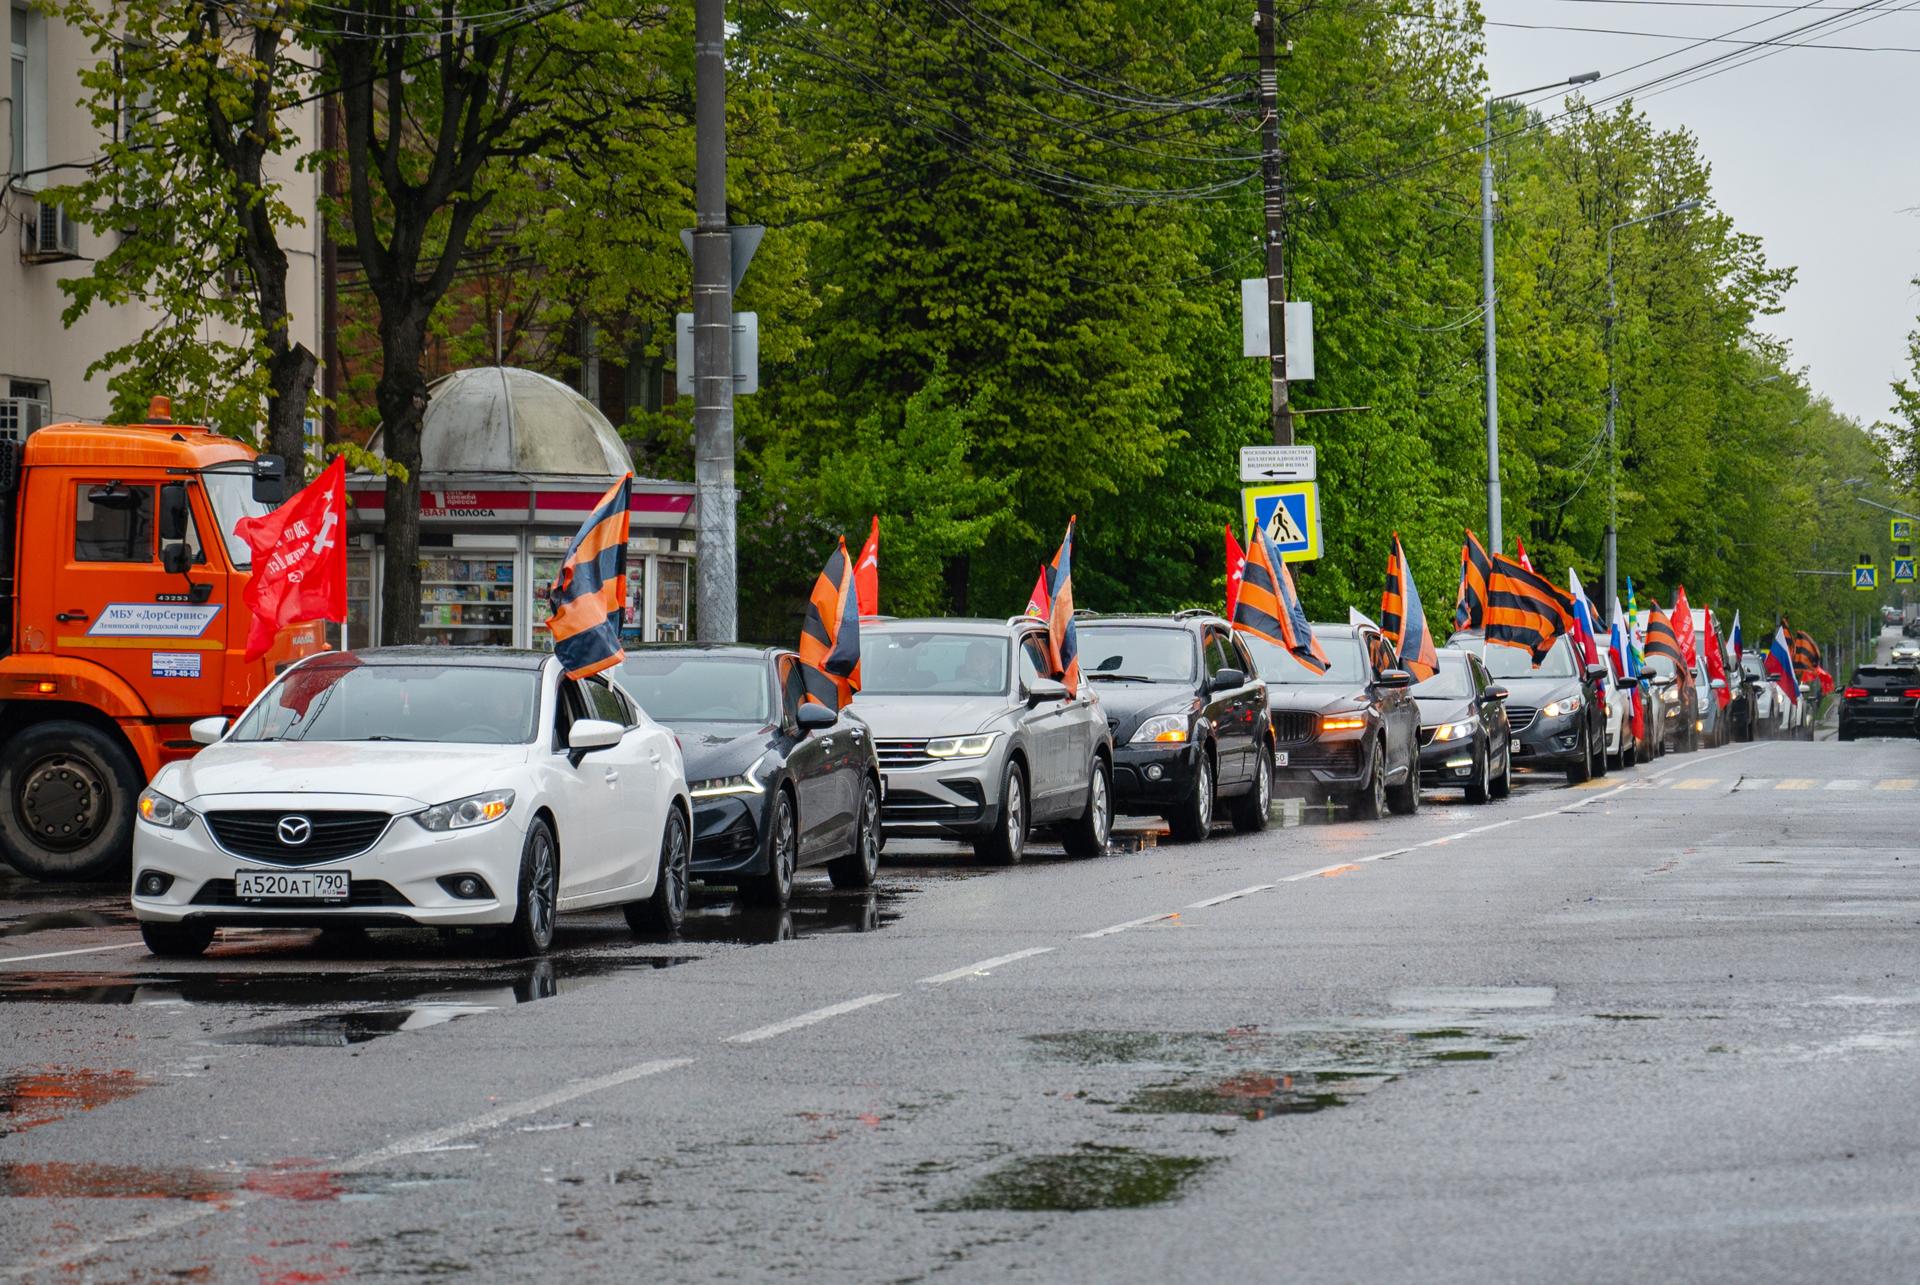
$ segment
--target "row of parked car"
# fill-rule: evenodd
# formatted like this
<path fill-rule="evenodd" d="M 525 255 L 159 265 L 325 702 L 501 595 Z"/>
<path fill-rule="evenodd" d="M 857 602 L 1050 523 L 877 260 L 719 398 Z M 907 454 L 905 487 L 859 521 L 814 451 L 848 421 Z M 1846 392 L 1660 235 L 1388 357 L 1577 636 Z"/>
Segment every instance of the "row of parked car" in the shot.
<path fill-rule="evenodd" d="M 1076 693 L 1051 676 L 1044 621 L 867 618 L 861 625 L 861 690 L 842 711 L 807 701 L 798 655 L 789 649 L 685 644 L 639 648 L 606 673 L 570 680 L 551 655 L 494 649 L 396 648 L 314 655 L 282 673 L 239 719 L 195 723 L 199 755 L 161 769 L 139 800 L 132 901 L 148 945 L 159 955 L 198 955 L 222 925 L 356 927 L 404 924 L 486 930 L 520 953 L 546 949 L 559 912 L 620 905 L 637 931 L 676 928 L 695 880 L 732 885 L 750 902 L 784 904 L 798 870 L 821 865 L 839 888 L 871 885 L 887 837 L 925 835 L 965 839 L 985 862 L 1015 864 L 1041 831 L 1082 857 L 1106 852 L 1115 814 L 1164 816 L 1175 841 L 1202 841 L 1221 817 L 1243 832 L 1263 830 L 1278 792 L 1337 805 L 1359 820 L 1418 810 L 1422 787 L 1459 787 L 1475 803 L 1506 795 L 1517 767 L 1552 767 L 1575 781 L 1725 733 L 1704 675 L 1645 674 L 1645 734 L 1634 735 L 1629 692 L 1562 638 L 1542 663 L 1464 633 L 1439 652 L 1439 673 L 1418 684 L 1373 624 L 1313 626 L 1329 667 L 1320 675 L 1208 611 L 1164 616 L 1078 616 L 1083 687 Z"/>

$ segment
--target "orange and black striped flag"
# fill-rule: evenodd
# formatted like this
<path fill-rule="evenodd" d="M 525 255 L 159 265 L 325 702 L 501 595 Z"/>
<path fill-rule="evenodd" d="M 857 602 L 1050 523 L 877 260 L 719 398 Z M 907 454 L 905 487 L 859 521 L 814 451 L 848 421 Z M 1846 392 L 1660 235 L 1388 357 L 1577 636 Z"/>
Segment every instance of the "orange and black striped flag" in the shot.
<path fill-rule="evenodd" d="M 604 495 L 574 537 L 556 579 L 548 589 L 550 616 L 548 626 L 556 655 L 570 678 L 582 678 L 619 664 L 625 657 L 620 631 L 627 603 L 626 579 L 632 479 L 630 472 Z"/>
<path fill-rule="evenodd" d="M 1570 597 L 1550 581 L 1512 559 L 1500 554 L 1492 555 L 1492 570 L 1488 580 L 1485 641 L 1529 651 L 1534 665 L 1541 664 L 1557 637 L 1574 631 L 1575 617 Z"/>
<path fill-rule="evenodd" d="M 1488 585 L 1491 568 L 1489 556 L 1469 528 L 1461 554 L 1461 571 L 1454 616 L 1455 631 L 1485 629 Z"/>
<path fill-rule="evenodd" d="M 860 687 L 860 613 L 854 566 L 842 537 L 812 590 L 798 648 L 805 697 L 835 710 L 846 707 Z"/>
<path fill-rule="evenodd" d="M 1381 628 L 1394 645 L 1402 665 L 1420 682 L 1430 678 L 1438 671 L 1437 652 L 1424 617 L 1424 610 L 1411 575 L 1397 532 L 1395 532 L 1387 565 L 1385 585 L 1381 603 Z"/>
<path fill-rule="evenodd" d="M 1678 638 L 1667 613 L 1657 605 L 1650 605 L 1645 632 L 1645 640 L 1642 648 L 1643 656 L 1648 658 L 1659 655 L 1668 657 L 1676 668 L 1683 684 L 1687 683 L 1690 672 Z"/>
<path fill-rule="evenodd" d="M 1329 661 L 1317 643 L 1286 566 L 1264 525 L 1255 523 L 1232 620 L 1233 628 L 1253 634 L 1283 649 L 1314 673 L 1326 673 Z"/>
<path fill-rule="evenodd" d="M 1808 632 L 1797 630 L 1789 630 L 1789 636 L 1794 667 L 1803 678 L 1821 668 L 1823 659 L 1821 650 L 1812 636 Z"/>

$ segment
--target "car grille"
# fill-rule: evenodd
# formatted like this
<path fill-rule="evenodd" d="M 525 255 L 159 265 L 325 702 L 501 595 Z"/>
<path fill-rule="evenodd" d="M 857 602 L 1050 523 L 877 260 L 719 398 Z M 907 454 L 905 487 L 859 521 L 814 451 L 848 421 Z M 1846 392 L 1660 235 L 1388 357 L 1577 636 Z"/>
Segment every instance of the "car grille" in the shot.
<path fill-rule="evenodd" d="M 1270 715 L 1276 743 L 1282 744 L 1309 740 L 1315 735 L 1317 728 L 1317 714 L 1303 711 L 1279 711 Z"/>
<path fill-rule="evenodd" d="M 235 893 L 235 882 L 230 879 L 212 879 L 205 882 L 194 896 L 191 905 L 240 908 L 309 908 L 318 907 L 337 908 L 408 907 L 414 905 L 392 885 L 382 881 L 353 878 L 350 882 L 349 896 L 345 901 L 316 899 L 241 899 Z"/>
<path fill-rule="evenodd" d="M 1537 713 L 1536 708 L 1509 704 L 1507 710 L 1510 733 L 1517 734 L 1523 732 L 1534 723 Z"/>
<path fill-rule="evenodd" d="M 1288 769 L 1310 769 L 1352 774 L 1357 773 L 1360 767 L 1361 743 L 1356 741 L 1316 743 L 1290 751 Z"/>
<path fill-rule="evenodd" d="M 909 768 L 925 766 L 938 761 L 926 752 L 929 739 L 892 739 L 876 738 L 875 745 L 878 760 L 882 768 Z"/>
<path fill-rule="evenodd" d="M 946 800 L 918 790 L 894 787 L 887 791 L 882 811 L 883 823 L 896 825 L 937 824 L 977 820 L 984 808 L 984 794 L 978 782 L 970 780 L 941 781 L 945 788 L 969 800 L 967 805 L 957 806 Z"/>
<path fill-rule="evenodd" d="M 282 865 L 307 866 L 346 859 L 367 851 L 378 841 L 392 819 L 390 813 L 373 811 L 238 810 L 209 812 L 204 815 L 210 831 L 223 849 L 235 855 Z M 286 845 L 279 836 L 279 822 L 289 816 L 304 817 L 311 825 L 311 835 L 304 844 Z"/>

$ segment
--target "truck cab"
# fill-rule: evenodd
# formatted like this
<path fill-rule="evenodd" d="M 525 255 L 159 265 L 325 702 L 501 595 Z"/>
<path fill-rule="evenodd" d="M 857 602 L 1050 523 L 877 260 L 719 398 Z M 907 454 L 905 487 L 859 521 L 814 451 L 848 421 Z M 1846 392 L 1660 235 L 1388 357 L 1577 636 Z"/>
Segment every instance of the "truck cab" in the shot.
<path fill-rule="evenodd" d="M 284 497 L 280 462 L 202 427 L 172 424 L 164 398 L 156 398 L 148 423 L 131 425 L 56 424 L 33 433 L 22 443 L 0 443 L 0 856 L 23 873 L 46 879 L 100 878 L 124 869 L 130 849 L 134 806 L 144 784 L 163 765 L 197 750 L 188 728 L 198 718 L 241 713 L 282 664 L 326 646 L 318 622 L 283 629 L 266 657 L 243 659 L 251 617 L 242 597 L 251 573 L 249 547 L 232 532 L 239 517 L 263 515 Z"/>

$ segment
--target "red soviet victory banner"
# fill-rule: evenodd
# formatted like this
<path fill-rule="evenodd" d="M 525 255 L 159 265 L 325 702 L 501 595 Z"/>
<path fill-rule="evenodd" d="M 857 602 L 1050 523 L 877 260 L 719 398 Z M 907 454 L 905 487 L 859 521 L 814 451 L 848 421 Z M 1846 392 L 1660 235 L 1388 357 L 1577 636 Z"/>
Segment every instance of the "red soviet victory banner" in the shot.
<path fill-rule="evenodd" d="M 319 477 L 275 510 L 260 518 L 239 518 L 233 531 L 253 549 L 252 576 L 243 597 L 253 616 L 244 658 L 251 660 L 266 654 L 279 630 L 290 624 L 321 619 L 344 623 L 347 611 L 346 584 L 344 457 L 338 455 Z"/>

